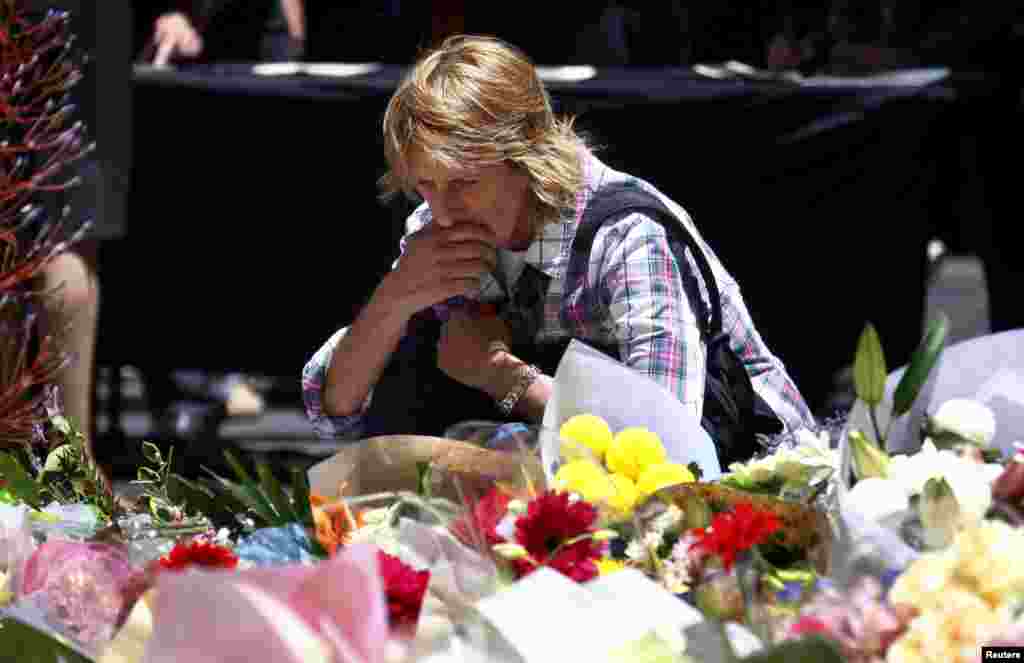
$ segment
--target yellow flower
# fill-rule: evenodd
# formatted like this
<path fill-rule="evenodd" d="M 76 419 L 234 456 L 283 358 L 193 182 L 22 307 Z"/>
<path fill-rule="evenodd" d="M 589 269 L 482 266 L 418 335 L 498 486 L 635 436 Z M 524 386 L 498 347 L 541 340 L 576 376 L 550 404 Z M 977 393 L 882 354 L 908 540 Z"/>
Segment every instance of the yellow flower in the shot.
<path fill-rule="evenodd" d="M 695 478 L 688 468 L 680 464 L 664 462 L 648 466 L 641 474 L 637 482 L 637 488 L 643 497 L 647 497 L 663 487 L 676 484 L 694 482 Z"/>
<path fill-rule="evenodd" d="M 609 499 L 608 504 L 613 511 L 616 518 L 628 518 L 632 513 L 633 509 L 640 498 L 640 494 L 634 482 L 628 477 L 622 474 L 614 473 L 609 476 L 613 486 L 613 493 Z"/>
<path fill-rule="evenodd" d="M 956 576 L 978 593 L 991 605 L 998 606 L 1024 591 L 1024 571 L 1019 561 L 1024 551 L 1024 532 L 1001 521 L 987 520 L 959 530 L 953 545 L 958 555 L 958 563 L 955 572 Z"/>
<path fill-rule="evenodd" d="M 603 461 L 605 453 L 613 438 L 612 432 L 607 422 L 601 417 L 590 414 L 582 414 L 571 417 L 563 423 L 559 431 L 559 435 L 562 440 L 561 445 L 561 455 L 568 459 L 587 458 L 588 454 L 584 453 L 578 445 L 582 445 L 599 461 Z"/>
<path fill-rule="evenodd" d="M 609 469 L 614 472 L 623 474 L 636 482 L 641 474 L 648 466 L 665 462 L 667 458 L 666 450 L 657 434 L 645 428 L 639 427 L 629 427 L 616 434 L 606 452 L 605 461 Z"/>
<path fill-rule="evenodd" d="M 609 558 L 601 558 L 596 561 L 599 573 L 602 576 L 623 570 L 627 568 L 625 563 L 623 561 Z"/>
<path fill-rule="evenodd" d="M 958 561 L 952 548 L 941 552 L 924 554 L 914 561 L 906 571 L 898 577 L 890 591 L 889 600 L 894 604 L 902 604 L 925 610 L 935 607 L 942 602 L 944 593 L 954 577 Z"/>
<path fill-rule="evenodd" d="M 612 499 L 615 493 L 615 483 L 601 467 L 588 460 L 573 460 L 561 466 L 555 475 L 554 482 L 556 489 L 569 491 L 577 494 L 586 501 L 595 504 L 606 504 Z"/>

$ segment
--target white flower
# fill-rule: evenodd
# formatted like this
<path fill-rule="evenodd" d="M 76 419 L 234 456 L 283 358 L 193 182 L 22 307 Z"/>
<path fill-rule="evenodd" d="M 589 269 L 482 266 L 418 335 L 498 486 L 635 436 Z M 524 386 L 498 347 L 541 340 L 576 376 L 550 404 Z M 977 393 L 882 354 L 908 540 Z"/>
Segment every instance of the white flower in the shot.
<path fill-rule="evenodd" d="M 951 486 L 963 513 L 967 516 L 982 518 L 991 504 L 991 485 L 1003 470 L 999 464 L 983 464 L 964 458 L 949 450 L 938 450 L 930 440 L 926 440 L 919 452 L 909 456 L 893 456 L 889 468 L 889 477 L 903 486 L 908 497 L 920 494 L 928 480 L 934 477 L 945 478 Z"/>
<path fill-rule="evenodd" d="M 500 537 L 506 540 L 510 541 L 515 539 L 515 523 L 518 517 L 515 513 L 506 513 L 506 514 L 499 523 L 495 526 L 495 533 Z"/>
<path fill-rule="evenodd" d="M 908 495 L 904 486 L 895 480 L 873 477 L 859 480 L 847 494 L 844 501 L 854 510 L 870 521 L 879 522 L 896 515 L 907 509 L 908 505 Z"/>
<path fill-rule="evenodd" d="M 851 506 L 867 518 L 876 521 L 881 521 L 907 508 L 910 497 L 921 494 L 927 481 L 933 478 L 944 478 L 951 488 L 964 518 L 977 519 L 983 518 L 991 504 L 991 486 L 1002 471 L 1002 467 L 997 464 L 983 464 L 964 458 L 949 450 L 938 450 L 930 440 L 926 440 L 920 451 L 912 455 L 893 455 L 887 470 L 887 479 L 874 478 L 860 480 L 846 496 Z"/>
<path fill-rule="evenodd" d="M 625 553 L 630 560 L 637 562 L 646 563 L 649 559 L 651 552 L 657 549 L 663 543 L 663 533 L 655 531 L 650 531 L 640 537 L 632 539 L 627 546 Z"/>
<path fill-rule="evenodd" d="M 951 399 L 944 402 L 931 418 L 931 425 L 934 433 L 951 433 L 983 447 L 989 446 L 994 438 L 996 431 L 996 419 L 992 410 L 985 405 L 977 401 L 969 399 Z"/>

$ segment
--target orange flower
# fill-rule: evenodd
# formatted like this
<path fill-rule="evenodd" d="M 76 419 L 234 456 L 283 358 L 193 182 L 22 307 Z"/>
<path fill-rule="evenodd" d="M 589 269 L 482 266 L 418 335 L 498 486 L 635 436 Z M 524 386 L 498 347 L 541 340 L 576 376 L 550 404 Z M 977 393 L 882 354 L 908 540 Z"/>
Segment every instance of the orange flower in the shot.
<path fill-rule="evenodd" d="M 310 500 L 314 521 L 314 535 L 316 539 L 332 557 L 340 546 L 344 546 L 351 542 L 353 533 L 364 525 L 361 514 L 354 514 L 345 501 L 343 497 L 331 500 L 317 493 L 310 493 Z"/>

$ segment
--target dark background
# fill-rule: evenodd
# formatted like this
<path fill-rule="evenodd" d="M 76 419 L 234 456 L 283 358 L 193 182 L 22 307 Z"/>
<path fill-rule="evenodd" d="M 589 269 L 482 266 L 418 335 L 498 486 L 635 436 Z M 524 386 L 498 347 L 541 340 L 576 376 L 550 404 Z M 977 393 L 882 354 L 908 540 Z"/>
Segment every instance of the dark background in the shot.
<path fill-rule="evenodd" d="M 468 8 L 460 26 L 469 32 L 495 32 L 521 46 L 540 63 L 588 62 L 612 66 L 604 82 L 551 89 L 559 111 L 575 114 L 607 163 L 652 181 L 688 209 L 729 270 L 737 277 L 760 330 L 812 403 L 820 407 L 838 370 L 850 363 L 858 334 L 868 319 L 878 326 L 891 366 L 904 362 L 920 337 L 926 241 L 940 235 L 958 251 L 991 254 L 990 269 L 1013 269 L 1000 233 L 1012 217 L 1012 169 L 999 168 L 999 159 L 1019 152 L 1019 81 L 1007 62 L 1020 62 L 1011 8 L 972 19 L 979 12 L 927 11 L 904 2 L 899 24 L 885 35 L 888 45 L 911 49 L 910 64 L 950 64 L 954 79 L 925 93 L 902 96 L 865 90 L 807 91 L 785 86 L 694 81 L 683 66 L 734 59 L 763 65 L 766 39 L 783 29 L 798 38 L 815 32 L 827 11 L 779 3 L 738 7 L 709 2 L 698 12 L 675 3 L 616 3 L 617 24 L 600 3 L 567 4 L 521 2 L 505 14 Z M 190 70 L 220 84 L 125 83 L 157 10 L 154 3 L 98 3 L 95 133 L 109 167 L 101 214 L 124 214 L 127 234 L 104 245 L 100 362 L 243 370 L 292 377 L 297 392 L 300 367 L 331 332 L 350 321 L 394 258 L 407 205 L 380 206 L 375 184 L 384 167 L 378 131 L 389 87 L 320 84 L 318 96 L 253 90 L 228 67 L 208 64 Z M 438 20 L 425 3 L 362 3 L 356 9 L 310 1 L 309 59 L 405 63 L 429 40 Z M 870 20 L 850 21 L 854 40 L 882 40 Z M 928 36 L 964 21 L 952 40 Z M 674 67 L 675 75 L 651 71 L 652 65 Z"/>

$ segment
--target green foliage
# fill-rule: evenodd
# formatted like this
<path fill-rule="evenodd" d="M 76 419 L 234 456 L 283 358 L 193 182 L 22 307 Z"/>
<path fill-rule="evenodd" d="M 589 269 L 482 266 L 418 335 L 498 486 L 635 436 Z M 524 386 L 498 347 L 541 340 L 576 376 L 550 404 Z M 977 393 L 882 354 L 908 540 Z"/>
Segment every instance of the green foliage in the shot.
<path fill-rule="evenodd" d="M 47 633 L 25 623 L 9 617 L 0 620 L 0 640 L 3 644 L 2 649 L 4 660 L 17 661 L 29 661 L 33 663 L 91 663 L 91 659 L 79 653 L 63 638 L 55 633 Z"/>
<path fill-rule="evenodd" d="M 859 339 L 854 362 L 854 383 L 857 396 L 870 406 L 875 406 L 883 400 L 887 372 L 886 363 L 878 334 L 872 324 L 868 323 L 865 327 Z"/>
<path fill-rule="evenodd" d="M 50 422 L 64 442 L 48 454 L 44 469 L 38 480 L 46 498 L 64 504 L 89 504 L 97 508 L 104 518 L 109 520 L 115 515 L 116 505 L 113 493 L 109 488 L 102 472 L 93 460 L 87 448 L 85 437 L 66 417 L 58 415 L 51 418 Z"/>
<path fill-rule="evenodd" d="M 940 313 L 938 317 L 930 322 L 924 339 L 914 352 L 907 368 L 894 394 L 893 413 L 893 419 L 909 411 L 938 359 L 944 346 L 949 326 L 949 319 L 944 313 Z"/>
<path fill-rule="evenodd" d="M 925 336 L 915 351 L 894 393 L 892 410 L 884 432 L 878 422 L 878 407 L 884 398 L 887 369 L 879 337 L 872 324 L 867 324 L 859 340 L 854 362 L 854 383 L 857 396 L 868 406 L 878 448 L 885 449 L 889 431 L 894 420 L 910 411 L 913 404 L 927 380 L 943 349 L 949 326 L 949 318 L 941 312 L 938 317 L 929 323 Z"/>
<path fill-rule="evenodd" d="M 43 496 L 41 487 L 28 473 L 15 456 L 10 453 L 0 452 L 0 477 L 5 483 L 5 489 L 14 499 L 37 509 L 42 507 Z"/>
<path fill-rule="evenodd" d="M 314 526 L 312 508 L 310 502 L 310 489 L 305 473 L 297 468 L 292 470 L 290 494 L 280 483 L 267 463 L 262 461 L 256 464 L 256 479 L 230 450 L 225 450 L 224 455 L 235 474 L 237 480 L 233 481 L 220 476 L 208 469 L 204 468 L 214 481 L 210 484 L 212 499 L 216 500 L 225 498 L 236 503 L 238 507 L 235 511 L 245 511 L 253 520 L 256 528 L 285 526 L 294 522 L 309 528 Z M 326 557 L 326 551 L 313 540 L 314 553 Z M 184 487 L 188 488 L 188 483 L 181 483 Z"/>

